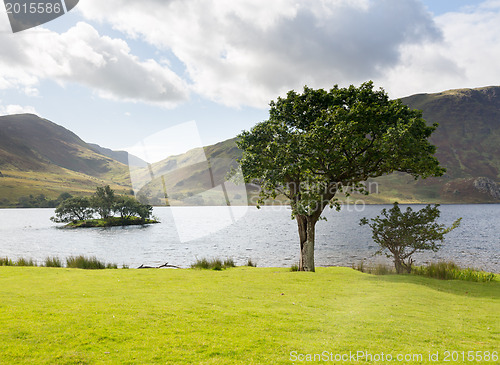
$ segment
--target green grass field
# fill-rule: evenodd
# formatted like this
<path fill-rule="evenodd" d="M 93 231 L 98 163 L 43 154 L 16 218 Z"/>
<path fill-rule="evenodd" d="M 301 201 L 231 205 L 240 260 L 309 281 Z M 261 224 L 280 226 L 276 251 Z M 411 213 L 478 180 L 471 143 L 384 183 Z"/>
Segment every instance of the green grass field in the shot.
<path fill-rule="evenodd" d="M 240 267 L 221 271 L 184 269 L 180 270 L 113 270 L 91 271 L 61 268 L 36 268 L 0 267 L 0 364 L 224 364 L 271 364 L 330 363 L 343 364 L 388 363 L 374 360 L 381 354 L 394 356 L 394 363 L 409 364 L 430 363 L 469 364 L 497 363 L 492 356 L 489 361 L 461 361 L 462 356 L 477 356 L 500 351 L 500 280 L 487 283 L 439 280 L 413 276 L 374 276 L 346 268 L 318 268 L 316 273 L 291 272 L 286 269 Z M 374 356 L 373 361 L 347 359 L 347 361 L 301 361 L 307 354 L 338 355 L 353 353 L 364 351 Z M 415 361 L 396 362 L 397 354 L 415 357 Z M 429 354 L 439 352 L 439 361 L 429 361 Z M 446 351 L 450 352 L 450 359 L 458 357 L 458 361 L 445 362 Z"/>

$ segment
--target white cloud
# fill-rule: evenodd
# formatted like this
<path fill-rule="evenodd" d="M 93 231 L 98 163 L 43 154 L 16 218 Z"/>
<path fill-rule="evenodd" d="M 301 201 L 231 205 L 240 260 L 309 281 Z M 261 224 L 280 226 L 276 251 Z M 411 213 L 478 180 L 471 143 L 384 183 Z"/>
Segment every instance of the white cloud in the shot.
<path fill-rule="evenodd" d="M 445 14 L 436 18 L 436 23 L 443 32 L 443 42 L 431 43 L 420 45 L 402 46 L 402 59 L 400 64 L 390 70 L 377 81 L 385 83 L 394 96 L 401 96 L 413 94 L 419 92 L 439 92 L 447 89 L 471 87 L 498 85 L 500 78 L 500 65 L 498 61 L 500 57 L 500 0 L 484 2 L 478 6 L 464 8 L 463 12 L 454 12 Z"/>
<path fill-rule="evenodd" d="M 152 103 L 168 107 L 174 106 L 188 98 L 188 88 L 185 82 L 165 65 L 160 64 L 154 60 L 141 60 L 133 54 L 125 41 L 100 35 L 93 27 L 86 23 L 80 22 L 64 34 L 59 34 L 42 28 L 15 34 L 0 31 L 0 42 L 2 49 L 0 56 L 0 89 L 17 89 L 29 96 L 37 95 L 37 86 L 41 80 L 50 79 L 60 83 L 75 82 L 89 87 L 102 97 L 117 100 Z"/>
<path fill-rule="evenodd" d="M 36 110 L 33 106 L 10 105 L 0 105 L 0 115 L 24 114 L 27 113 L 38 115 L 37 111 Z"/>
<path fill-rule="evenodd" d="M 313 87 L 330 87 L 334 84 L 356 83 L 382 76 L 387 69 L 400 64 L 402 47 L 440 40 L 440 33 L 429 14 L 418 0 L 342 0 L 323 0 L 314 2 L 303 0 L 186 0 L 146 0 L 138 2 L 88 0 L 80 4 L 79 9 L 86 18 L 108 22 L 131 37 L 141 38 L 157 47 L 171 50 L 184 64 L 195 91 L 204 96 L 227 105 L 248 105 L 266 107 L 270 99 L 292 88 L 301 88 L 306 84 Z"/>

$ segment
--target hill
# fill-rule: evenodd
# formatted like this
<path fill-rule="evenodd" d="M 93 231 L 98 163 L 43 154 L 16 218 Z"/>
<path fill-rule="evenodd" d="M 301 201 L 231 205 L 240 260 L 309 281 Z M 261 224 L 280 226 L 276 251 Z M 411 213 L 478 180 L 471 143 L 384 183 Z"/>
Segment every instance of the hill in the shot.
<path fill-rule="evenodd" d="M 422 110 L 424 117 L 428 123 L 438 123 L 439 127 L 431 137 L 431 142 L 438 147 L 436 155 L 440 162 L 447 170 L 446 174 L 440 178 L 431 178 L 415 182 L 410 179 L 399 176 L 393 176 L 380 179 L 382 193 L 384 182 L 389 191 L 399 190 L 399 195 L 403 200 L 460 203 L 500 202 L 500 189 L 498 185 L 500 181 L 500 87 L 495 86 L 473 89 L 460 89 L 431 94 L 420 94 L 401 99 L 403 103 L 412 108 Z"/>
<path fill-rule="evenodd" d="M 368 203 L 389 203 L 395 200 L 408 203 L 477 203 L 500 202 L 500 189 L 498 185 L 500 181 L 500 87 L 487 87 L 485 88 L 452 90 L 434 94 L 420 94 L 401 99 L 403 103 L 412 108 L 423 110 L 424 117 L 430 125 L 436 122 L 440 125 L 431 138 L 431 142 L 437 146 L 437 157 L 448 172 L 442 177 L 416 181 L 409 175 L 397 173 L 375 179 L 371 183 L 371 190 L 379 193 L 364 197 L 353 195 L 354 200 L 361 198 Z M 198 194 L 221 183 L 231 168 L 237 166 L 235 162 L 241 155 L 235 144 L 235 138 L 215 145 L 190 151 L 183 155 L 170 157 L 152 165 L 152 170 L 136 170 L 134 189 L 157 204 L 165 203 L 165 192 L 171 202 L 179 200 L 189 203 L 188 195 Z M 207 167 L 207 161 L 212 161 L 213 166 L 211 173 Z M 251 191 L 256 191 L 250 185 Z"/>
<path fill-rule="evenodd" d="M 36 195 L 43 194 L 52 199 L 63 192 L 76 193 L 91 193 L 97 185 L 109 184 L 121 191 L 130 190 L 130 180 L 127 166 L 111 158 L 98 153 L 89 145 L 72 132 L 54 123 L 31 114 L 0 116 L 0 205 L 12 205 L 20 196 Z"/>

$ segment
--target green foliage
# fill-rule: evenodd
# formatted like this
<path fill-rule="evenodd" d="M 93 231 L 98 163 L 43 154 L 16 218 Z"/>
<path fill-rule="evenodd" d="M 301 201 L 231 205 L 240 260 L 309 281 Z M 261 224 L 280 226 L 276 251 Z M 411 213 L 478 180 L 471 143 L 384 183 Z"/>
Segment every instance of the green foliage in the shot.
<path fill-rule="evenodd" d="M 218 258 L 209 259 L 205 258 L 201 259 L 196 259 L 195 263 L 191 264 L 191 268 L 195 269 L 214 270 L 219 271 L 223 269 L 231 268 L 236 266 L 233 259 L 228 258 L 223 261 Z"/>
<path fill-rule="evenodd" d="M 102 219 L 106 219 L 112 214 L 113 208 L 115 204 L 115 194 L 108 184 L 107 186 L 101 187 L 97 187 L 96 191 L 91 199 L 91 203 L 94 210 L 99 214 Z"/>
<path fill-rule="evenodd" d="M 44 266 L 47 267 L 55 267 L 59 268 L 63 267 L 63 265 L 61 259 L 57 257 L 47 257 L 44 262 Z"/>
<path fill-rule="evenodd" d="M 5 258 L 0 258 L 0 266 L 14 266 L 14 262 L 10 259 L 7 257 L 3 257 Z"/>
<path fill-rule="evenodd" d="M 32 259 L 19 258 L 15 263 L 15 266 L 32 267 L 37 266 L 37 263 Z"/>
<path fill-rule="evenodd" d="M 56 209 L 56 216 L 51 218 L 54 222 L 65 223 L 71 222 L 71 225 L 75 227 L 92 227 L 136 224 L 155 223 L 149 219 L 152 215 L 152 206 L 141 203 L 132 197 L 124 195 L 115 195 L 114 191 L 108 186 L 102 187 L 97 187 L 96 191 L 92 197 L 71 197 L 62 201 Z M 119 214 L 121 219 L 113 216 L 114 213 Z M 101 219 L 92 219 L 98 215 Z"/>
<path fill-rule="evenodd" d="M 249 258 L 247 261 L 247 262 L 246 266 L 251 267 L 257 267 L 257 264 L 255 263 Z"/>
<path fill-rule="evenodd" d="M 358 87 L 339 88 L 336 84 L 330 91 L 305 87 L 302 95 L 290 90 L 285 98 L 279 98 L 271 103 L 269 119 L 240 134 L 236 145 L 244 152 L 240 162 L 246 182 L 252 182 L 261 186 L 259 203 L 263 204 L 265 200 L 283 195 L 289 199 L 293 215 L 297 218 L 301 248 L 300 269 L 314 271 L 313 248 L 315 226 L 326 206 L 341 208 L 336 197 L 337 192 L 349 193 L 356 190 L 366 193 L 361 183 L 368 179 L 398 171 L 409 173 L 416 178 L 442 175 L 444 170 L 434 156 L 436 149 L 428 140 L 437 125 L 427 126 L 421 111 L 413 110 L 402 104 L 400 100 L 391 100 L 383 90 L 374 90 L 372 81 Z"/>
<path fill-rule="evenodd" d="M 86 257 L 81 255 L 79 256 L 71 256 L 66 259 L 66 265 L 68 268 L 91 269 L 89 270 L 101 269 L 106 269 L 106 264 L 100 261 L 95 257 Z"/>
<path fill-rule="evenodd" d="M 299 271 L 299 265 L 297 264 L 293 264 L 290 269 L 291 272 L 295 272 Z"/>
<path fill-rule="evenodd" d="M 457 219 L 451 226 L 446 229 L 444 224 L 439 224 L 435 221 L 440 217 L 439 205 L 432 206 L 428 204 L 425 208 L 414 212 L 410 206 L 403 213 L 396 201 L 392 208 L 388 210 L 384 208 L 381 215 L 371 219 L 371 224 L 367 218 L 362 218 L 359 225 L 368 225 L 372 230 L 372 238 L 379 245 L 380 249 L 377 254 L 385 252 L 387 257 L 393 257 L 397 273 L 410 273 L 414 261 L 412 255 L 417 252 L 421 252 L 427 250 L 438 251 L 440 247 L 439 241 L 443 241 L 445 235 L 460 225 L 461 218 Z"/>
<path fill-rule="evenodd" d="M 415 177 L 440 176 L 444 171 L 434 156 L 435 148 L 427 140 L 437 126 L 427 126 L 421 111 L 409 109 L 398 100 L 391 100 L 383 90 L 374 91 L 372 81 L 358 87 L 340 88 L 336 86 L 329 91 L 304 88 L 303 95 L 290 90 L 286 98 L 271 102 L 270 118 L 239 135 L 238 145 L 244 152 L 240 161 L 247 181 L 257 181 L 263 188 L 261 198 L 275 198 L 279 193 L 289 197 L 294 214 L 312 215 L 333 200 L 336 192 L 344 187 L 363 190 L 357 184 L 368 179 L 397 171 L 407 172 Z"/>
<path fill-rule="evenodd" d="M 481 271 L 471 268 L 467 268 L 463 269 L 461 268 L 453 262 L 439 262 L 437 263 L 432 263 L 426 266 L 414 267 L 412 269 L 412 274 L 435 278 L 443 280 L 459 280 L 479 282 L 489 282 L 494 280 L 496 274 Z"/>
<path fill-rule="evenodd" d="M 85 197 L 72 197 L 64 200 L 58 205 L 55 211 L 56 216 L 50 219 L 55 222 L 62 223 L 81 220 L 86 220 L 91 218 L 94 214 L 94 210 L 92 206 L 89 198 Z"/>

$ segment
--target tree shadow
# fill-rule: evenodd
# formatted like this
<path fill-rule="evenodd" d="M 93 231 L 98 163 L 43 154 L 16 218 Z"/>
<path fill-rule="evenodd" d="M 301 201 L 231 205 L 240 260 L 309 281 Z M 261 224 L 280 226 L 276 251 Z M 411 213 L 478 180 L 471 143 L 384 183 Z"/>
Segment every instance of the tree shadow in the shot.
<path fill-rule="evenodd" d="M 490 282 L 476 282 L 460 280 L 444 280 L 409 274 L 405 274 L 399 275 L 395 274 L 385 275 L 376 275 L 366 274 L 368 280 L 391 282 L 392 283 L 399 283 L 421 285 L 433 290 L 466 297 L 485 298 L 490 298 L 496 300 L 500 300 L 500 277 L 497 273 L 494 280 Z"/>

